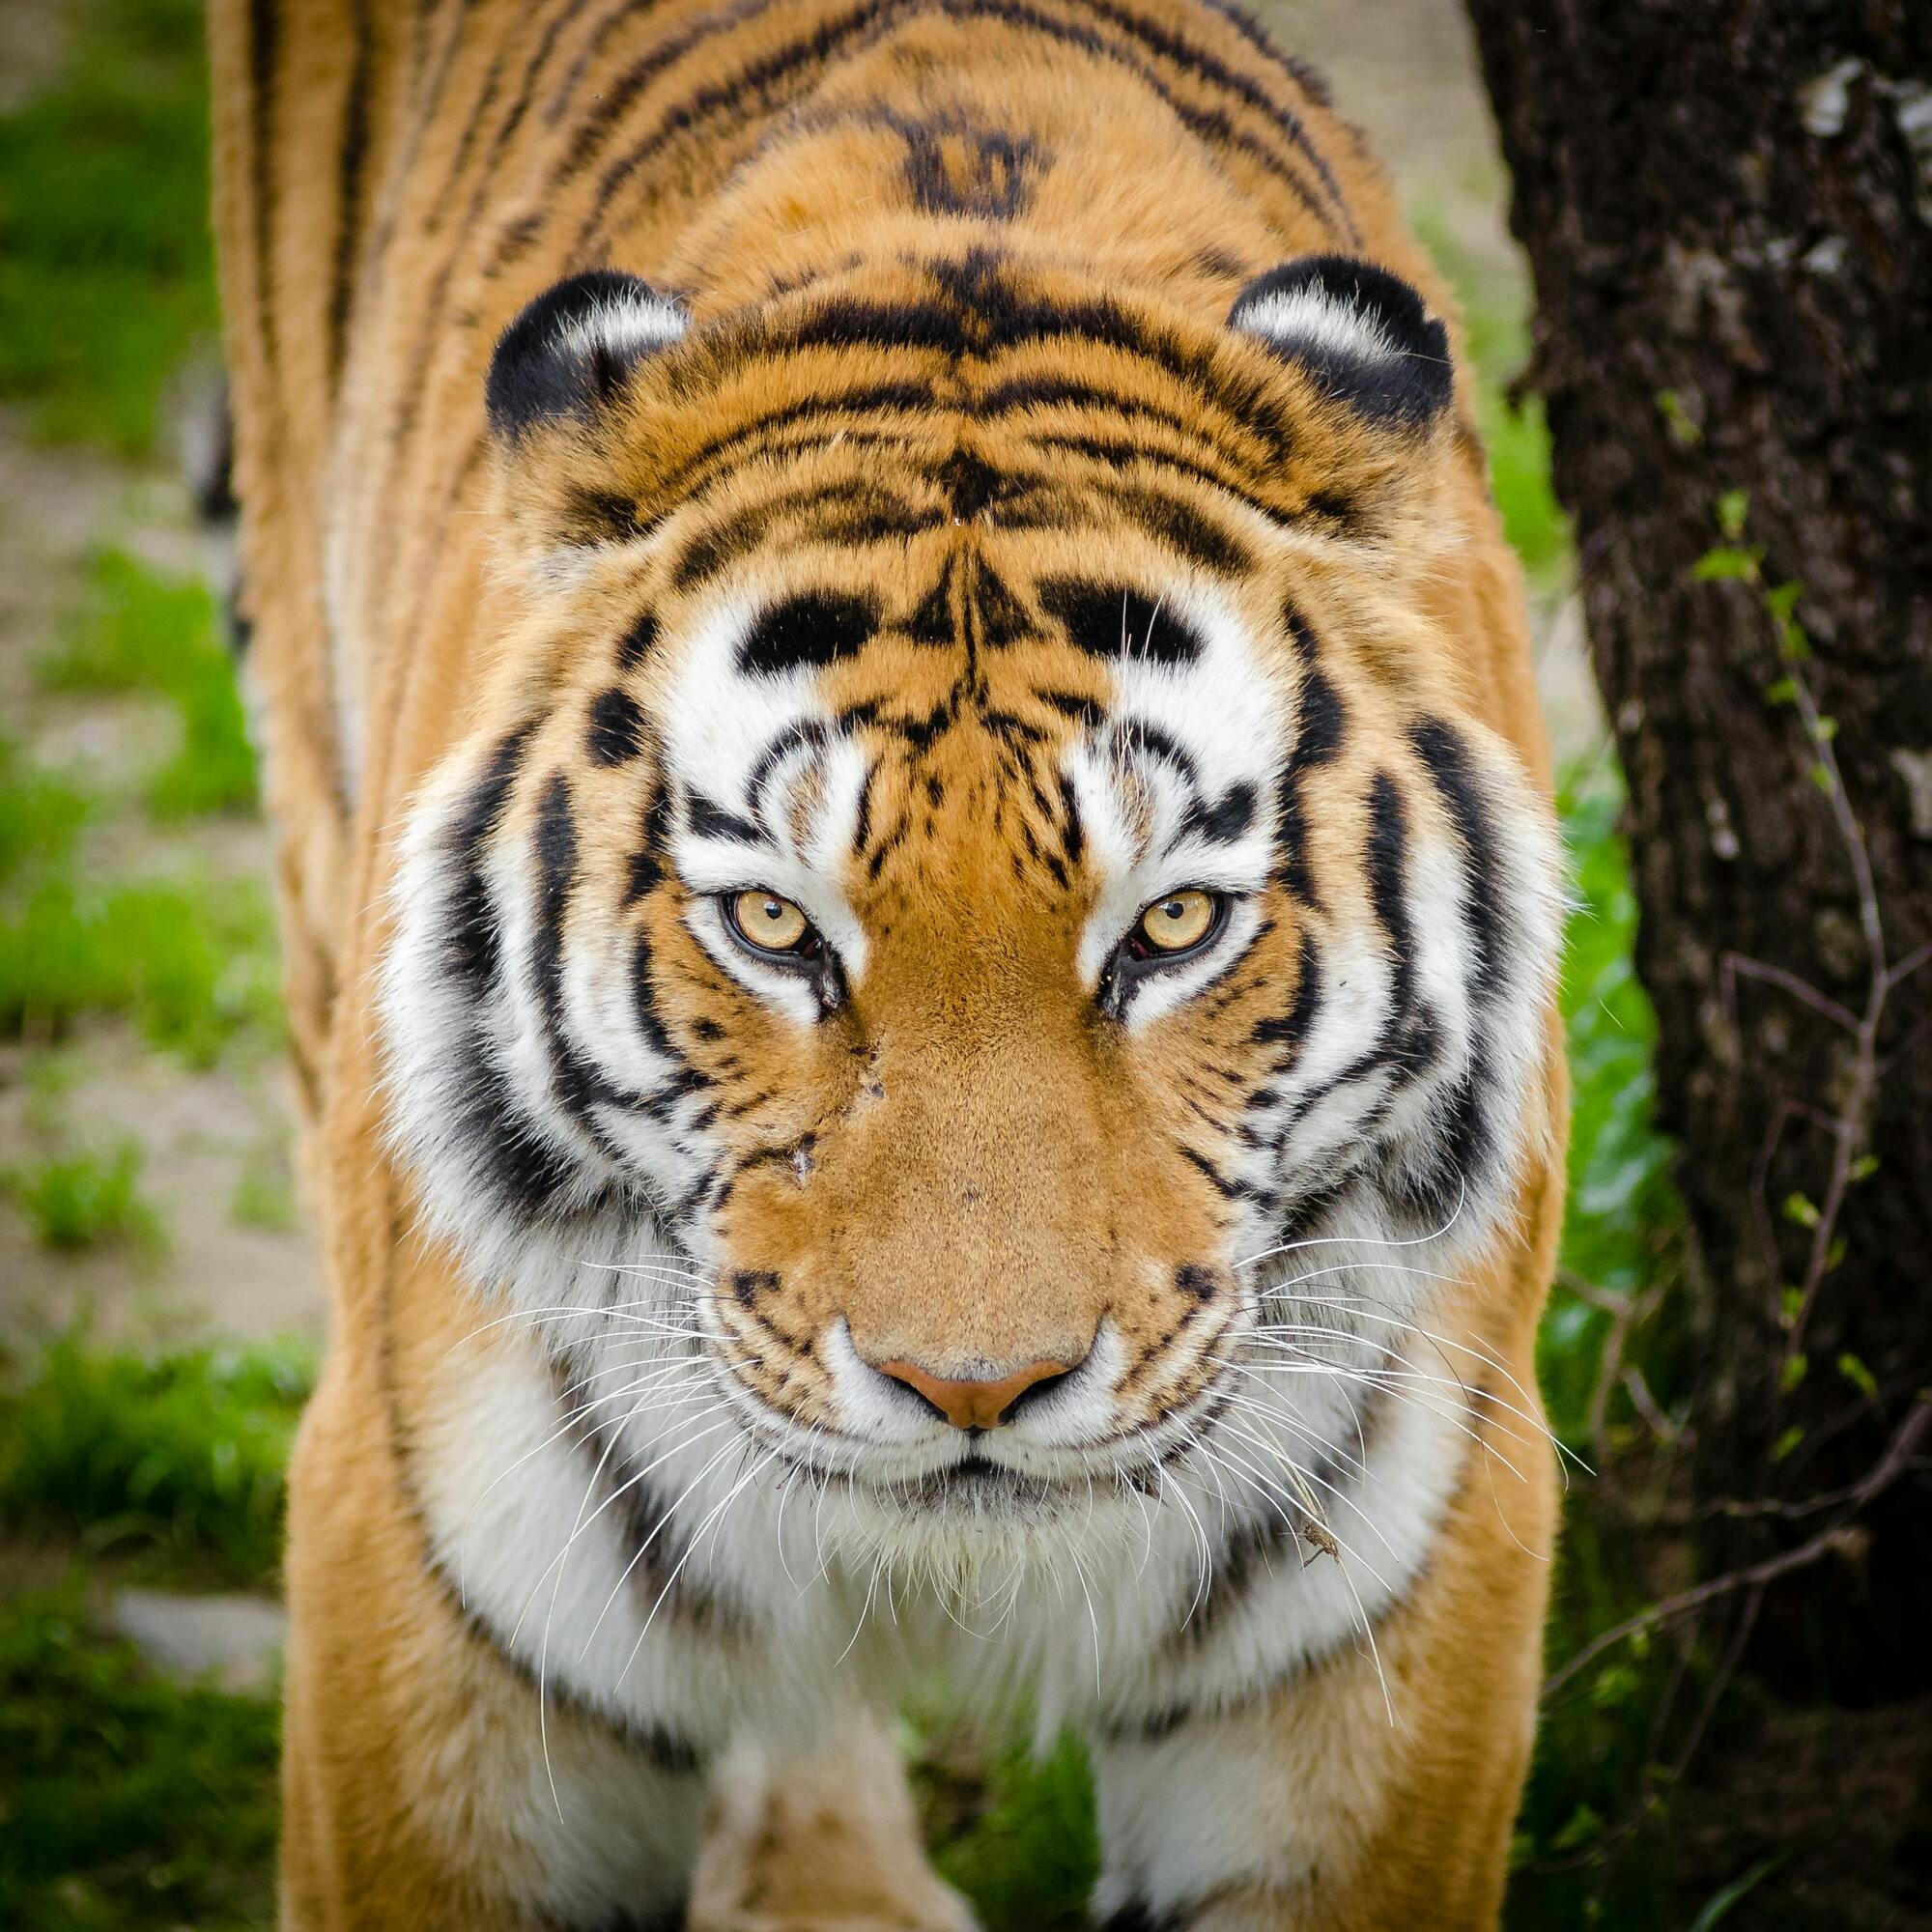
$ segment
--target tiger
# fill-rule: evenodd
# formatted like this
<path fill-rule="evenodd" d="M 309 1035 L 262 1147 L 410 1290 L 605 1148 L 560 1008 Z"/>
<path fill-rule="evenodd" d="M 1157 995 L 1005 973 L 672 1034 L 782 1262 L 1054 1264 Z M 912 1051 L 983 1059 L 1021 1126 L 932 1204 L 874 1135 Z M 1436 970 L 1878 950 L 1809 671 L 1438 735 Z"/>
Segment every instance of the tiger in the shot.
<path fill-rule="evenodd" d="M 1492 504 L 1456 303 L 1324 84 L 1232 0 L 212 0 L 214 206 L 245 575 L 306 1178 L 330 1277 L 330 1335 L 290 1471 L 280 1918 L 286 1932 L 969 1931 L 973 1910 L 925 1855 L 897 1715 L 917 1691 L 985 1732 L 1083 1745 L 1099 1829 L 1092 1920 L 1116 1932 L 1494 1925 L 1532 1738 L 1558 1488 L 1532 1353 L 1562 1211 L 1566 1094 L 1555 980 L 1565 887 L 1520 573 Z"/>

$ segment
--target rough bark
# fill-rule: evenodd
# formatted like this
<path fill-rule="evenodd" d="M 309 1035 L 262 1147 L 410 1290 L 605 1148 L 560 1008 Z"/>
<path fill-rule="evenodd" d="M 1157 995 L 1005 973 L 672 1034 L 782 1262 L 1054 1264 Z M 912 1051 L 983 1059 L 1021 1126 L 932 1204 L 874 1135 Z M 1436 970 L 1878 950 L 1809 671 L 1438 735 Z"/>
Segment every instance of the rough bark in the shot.
<path fill-rule="evenodd" d="M 1697 1484 L 1705 1502 L 1763 1497 L 1794 1504 L 1858 1484 L 1932 1378 L 1932 964 L 1912 972 L 1932 928 L 1932 5 L 1895 0 L 1469 0 L 1515 188 L 1513 222 L 1534 269 L 1540 313 L 1529 384 L 1547 399 L 1557 493 L 1574 519 L 1591 653 L 1629 784 L 1628 821 L 1641 918 L 1637 966 L 1659 1011 L 1662 1117 L 1681 1142 L 1679 1179 L 1691 1231 Z M 1776 1679 L 1853 1699 L 1932 1684 L 1921 1600 L 1932 1553 L 1924 1464 L 1915 1461 L 1832 1557 L 1767 1594 L 1751 1660 Z M 1714 1516 L 1702 1557 L 1708 1575 L 1803 1544 L 1831 1514 Z M 1809 651 L 1781 642 L 1777 586 L 1788 584 Z"/>

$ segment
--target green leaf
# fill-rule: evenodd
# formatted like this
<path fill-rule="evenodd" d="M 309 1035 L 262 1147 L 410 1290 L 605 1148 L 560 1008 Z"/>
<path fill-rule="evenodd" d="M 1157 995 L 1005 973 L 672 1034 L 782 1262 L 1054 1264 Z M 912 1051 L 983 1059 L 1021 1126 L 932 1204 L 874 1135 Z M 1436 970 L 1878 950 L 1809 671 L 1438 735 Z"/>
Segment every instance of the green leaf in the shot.
<path fill-rule="evenodd" d="M 1685 410 L 1680 394 L 1676 390 L 1667 388 L 1658 392 L 1654 401 L 1667 425 L 1673 440 L 1683 447 L 1695 447 L 1703 441 L 1703 431 Z"/>
<path fill-rule="evenodd" d="M 1789 1356 L 1784 1363 L 1779 1375 L 1779 1391 L 1781 1395 L 1791 1393 L 1803 1382 L 1808 1370 L 1808 1357 L 1801 1352 Z"/>
<path fill-rule="evenodd" d="M 1764 594 L 1765 607 L 1771 615 L 1781 623 L 1792 617 L 1797 601 L 1803 593 L 1803 583 L 1795 580 L 1782 582 L 1767 589 Z"/>
<path fill-rule="evenodd" d="M 1869 1400 L 1876 1401 L 1879 1391 L 1875 1377 L 1857 1355 L 1848 1350 L 1837 1355 L 1836 1366 L 1839 1375 L 1856 1387 Z"/>
<path fill-rule="evenodd" d="M 1764 695 L 1767 702 L 1774 705 L 1790 703 L 1796 700 L 1798 690 L 1795 678 L 1786 676 L 1767 687 Z"/>
<path fill-rule="evenodd" d="M 1742 489 L 1732 489 L 1721 494 L 1715 501 L 1715 513 L 1719 528 L 1726 539 L 1734 541 L 1743 534 L 1747 520 L 1749 501 L 1748 493 Z"/>
<path fill-rule="evenodd" d="M 1692 579 L 1701 582 L 1736 580 L 1756 581 L 1763 553 L 1761 547 L 1746 549 L 1720 545 L 1705 552 L 1692 566 Z"/>
<path fill-rule="evenodd" d="M 1781 1210 L 1787 1220 L 1805 1229 L 1814 1229 L 1818 1224 L 1820 1216 L 1817 1207 L 1802 1192 L 1794 1191 L 1785 1197 Z"/>
<path fill-rule="evenodd" d="M 1599 1671 L 1592 1682 L 1591 1691 L 1592 1701 L 1598 1709 L 1606 1711 L 1618 1709 L 1628 1704 L 1641 1688 L 1642 1681 L 1638 1671 L 1627 1665 L 1613 1663 Z"/>
<path fill-rule="evenodd" d="M 1857 1160 L 1851 1168 L 1849 1178 L 1854 1183 L 1862 1181 L 1877 1172 L 1880 1166 L 1879 1157 L 1874 1154 L 1867 1153 Z"/>
<path fill-rule="evenodd" d="M 1788 1329 L 1794 1324 L 1803 1309 L 1804 1299 L 1803 1291 L 1796 1287 L 1787 1285 L 1780 1290 L 1779 1300 L 1779 1324 Z"/>
<path fill-rule="evenodd" d="M 1804 1439 L 1804 1433 L 1801 1426 L 1791 1425 L 1779 1435 L 1773 1447 L 1772 1459 L 1775 1463 L 1786 1460 L 1800 1445 Z"/>
<path fill-rule="evenodd" d="M 1575 1811 L 1551 1841 L 1551 1849 L 1558 1852 L 1575 1850 L 1599 1835 L 1604 1829 L 1604 1820 L 1601 1814 L 1586 1802 L 1577 1805 Z"/>

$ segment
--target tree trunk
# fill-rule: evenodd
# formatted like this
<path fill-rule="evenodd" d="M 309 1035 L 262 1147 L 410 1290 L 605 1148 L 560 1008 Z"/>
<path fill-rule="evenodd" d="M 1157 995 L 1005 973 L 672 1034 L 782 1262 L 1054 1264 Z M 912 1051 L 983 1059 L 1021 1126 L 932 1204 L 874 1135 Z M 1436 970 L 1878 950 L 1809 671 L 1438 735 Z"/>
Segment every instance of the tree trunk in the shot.
<path fill-rule="evenodd" d="M 1885 1456 L 1932 1380 L 1932 4 L 1897 0 L 1468 0 L 1540 299 L 1530 386 L 1547 399 L 1556 491 L 1575 521 L 1588 637 L 1625 774 L 1640 931 L 1636 964 L 1660 1017 L 1659 1091 L 1690 1222 L 1695 1479 L 1711 1523 L 1702 1556 L 1707 1577 L 1797 1549 L 1843 1520 L 1827 1557 L 1782 1576 L 1766 1592 L 1749 1660 L 1776 1684 L 1851 1701 L 1932 1684 L 1922 1601 L 1932 1551 L 1923 1455 Z M 1793 1513 L 1725 1510 L 1740 1498 L 1800 1505 L 1838 1496 L 1885 1463 L 1883 1493 Z"/>

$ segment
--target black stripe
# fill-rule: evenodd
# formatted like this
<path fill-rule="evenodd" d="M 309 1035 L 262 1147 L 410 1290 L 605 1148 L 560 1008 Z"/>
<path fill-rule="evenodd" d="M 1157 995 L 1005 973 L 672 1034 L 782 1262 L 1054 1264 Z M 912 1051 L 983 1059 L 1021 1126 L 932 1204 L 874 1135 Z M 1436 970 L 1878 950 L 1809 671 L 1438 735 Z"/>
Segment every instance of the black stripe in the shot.
<path fill-rule="evenodd" d="M 353 0 L 352 22 L 355 51 L 345 102 L 338 150 L 338 207 L 331 287 L 327 315 L 327 365 L 331 389 L 339 385 L 344 359 L 348 321 L 353 299 L 352 276 L 360 223 L 362 179 L 367 157 L 373 51 L 367 0 Z"/>
<path fill-rule="evenodd" d="M 1097 1932 L 1181 1932 L 1185 1921 L 1175 1913 L 1165 1912 L 1157 1914 L 1146 1904 L 1136 1901 L 1116 1910 L 1101 1924 Z"/>
<path fill-rule="evenodd" d="M 1236 128 L 1223 111 L 1196 109 L 1182 100 L 1147 64 L 1088 29 L 1058 22 L 1014 0 L 940 0 L 940 10 L 954 18 L 996 18 L 1007 24 L 1031 26 L 1043 35 L 1066 42 L 1129 69 L 1197 137 L 1243 152 L 1288 189 L 1326 233 L 1335 233 L 1335 222 L 1286 157 L 1250 133 Z M 1273 124 L 1288 138 L 1291 149 L 1305 153 L 1325 177 L 1326 173 L 1298 121 L 1288 109 L 1204 50 L 1103 0 L 1065 0 L 1065 4 L 1095 15 L 1203 81 L 1231 93 Z M 1360 239 L 1337 195 L 1337 212 L 1351 242 Z"/>
<path fill-rule="evenodd" d="M 670 810 L 668 793 L 660 781 L 654 785 L 643 815 L 640 844 L 630 853 L 626 890 L 621 907 L 627 911 L 657 887 L 663 876 L 663 852 L 668 835 Z"/>
<path fill-rule="evenodd" d="M 693 835 L 719 838 L 764 847 L 768 843 L 759 827 L 748 820 L 727 810 L 706 796 L 694 791 L 687 794 L 687 821 Z"/>
<path fill-rule="evenodd" d="M 465 122 L 445 176 L 445 188 L 424 214 L 423 233 L 426 238 L 440 234 L 453 208 L 451 199 L 457 185 L 464 177 L 482 124 L 496 102 L 509 47 L 499 45 L 494 54 L 482 87 L 476 94 Z"/>
<path fill-rule="evenodd" d="M 812 484 L 766 499 L 733 513 L 692 537 L 672 567 L 672 582 L 681 591 L 696 588 L 769 536 L 774 526 L 790 518 L 809 520 L 806 535 L 828 544 L 855 544 L 904 539 L 926 532 L 945 521 L 937 507 L 916 504 L 887 489 L 847 483 Z"/>
<path fill-rule="evenodd" d="M 1281 505 L 1264 500 L 1239 479 L 1198 459 L 1176 452 L 1142 445 L 1129 439 L 1048 433 L 1028 438 L 1035 448 L 1064 451 L 1101 466 L 1110 477 L 1137 466 L 1164 470 L 1236 498 L 1278 526 L 1286 526 L 1293 521 Z"/>
<path fill-rule="evenodd" d="M 1410 729 L 1410 743 L 1434 779 L 1463 845 L 1466 864 L 1464 914 L 1470 934 L 1475 984 L 1480 991 L 1488 987 L 1502 957 L 1505 923 L 1501 887 L 1502 869 L 1485 791 L 1462 736 L 1441 719 L 1427 719 Z"/>
<path fill-rule="evenodd" d="M 1058 408 L 1092 411 L 1108 419 L 1165 428 L 1196 451 L 1206 442 L 1219 461 L 1236 471 L 1250 467 L 1212 441 L 1212 425 L 1196 416 L 1179 415 L 1144 397 L 1129 395 L 1082 378 L 1031 373 L 1002 382 L 982 392 L 974 404 L 975 414 L 991 419 L 1027 411 Z M 1296 451 L 1293 427 L 1248 372 L 1232 370 L 1196 355 L 1190 357 L 1184 375 L 1201 400 L 1224 411 L 1242 433 L 1253 436 L 1263 445 L 1262 474 L 1284 468 Z M 1128 453 L 1145 459 L 1161 453 L 1130 441 Z M 1113 449 L 1104 440 L 1095 445 L 1095 454 L 1111 458 Z M 1033 433 L 1039 443 L 1050 446 L 1055 438 L 1051 433 Z M 1205 472 L 1206 479 L 1233 488 L 1217 474 Z M 1167 461 L 1188 461 L 1185 455 L 1168 455 Z"/>
<path fill-rule="evenodd" d="M 643 748 L 644 721 L 639 705 L 630 694 L 617 686 L 603 691 L 590 705 L 586 744 L 587 754 L 593 764 L 607 768 L 636 759 Z"/>
<path fill-rule="evenodd" d="M 794 751 L 806 746 L 822 747 L 830 734 L 824 723 L 816 719 L 804 719 L 787 725 L 777 734 L 758 755 L 745 783 L 746 808 L 759 822 L 763 822 L 763 791 L 772 772 L 781 760 Z"/>
<path fill-rule="evenodd" d="M 715 114 L 735 108 L 749 92 L 757 96 L 757 109 L 769 112 L 777 103 L 770 97 L 774 84 L 825 63 L 839 47 L 866 30 L 883 10 L 883 0 L 872 0 L 839 21 L 822 21 L 810 35 L 756 57 L 726 81 L 707 83 L 661 114 L 649 134 L 608 166 L 570 250 L 573 261 L 583 256 L 602 228 L 605 216 L 622 185 L 674 137 Z M 553 177 L 553 188 L 564 186 L 592 159 L 613 126 L 647 83 L 697 44 L 768 11 L 772 0 L 747 0 L 746 4 L 705 14 L 696 26 L 646 55 L 599 99 L 597 109 L 580 128 L 569 154 Z"/>
<path fill-rule="evenodd" d="M 587 0 L 572 0 L 549 25 L 524 74 L 523 84 L 504 120 L 500 123 L 461 221 L 455 225 L 453 242 L 430 286 L 408 368 L 421 368 L 427 363 L 431 349 L 441 332 L 449 286 L 460 254 L 470 244 L 498 165 L 532 100 L 537 80 L 559 37 L 574 20 Z M 408 437 L 416 419 L 417 389 L 410 388 L 390 432 L 392 441 Z M 461 170 L 461 156 L 452 170 L 442 201 L 454 191 Z M 433 214 L 427 232 L 434 233 L 440 215 Z"/>
<path fill-rule="evenodd" d="M 1207 515 L 1179 497 L 1149 488 L 1128 485 L 1111 494 L 1148 531 L 1198 565 L 1224 575 L 1243 575 L 1254 569 L 1254 559 L 1246 548 Z"/>
<path fill-rule="evenodd" d="M 1197 662 L 1203 649 L 1199 638 L 1157 600 L 1128 586 L 1066 578 L 1041 579 L 1035 588 L 1042 608 L 1065 627 L 1069 643 L 1092 656 L 1172 665 Z"/>
<path fill-rule="evenodd" d="M 1170 764 L 1197 792 L 1200 787 L 1199 770 L 1193 756 L 1162 728 L 1145 720 L 1127 717 L 1117 724 L 1117 736 L 1122 745 Z"/>
<path fill-rule="evenodd" d="M 1306 810 L 1303 790 L 1309 772 L 1335 759 L 1346 732 L 1346 712 L 1339 692 L 1321 668 L 1313 634 L 1293 607 L 1284 611 L 1284 621 L 1302 663 L 1294 744 L 1278 784 L 1277 878 L 1283 887 L 1307 906 L 1319 909 L 1323 901 L 1308 861 Z"/>
<path fill-rule="evenodd" d="M 716 114 L 735 109 L 747 93 L 754 93 L 763 111 L 771 111 L 776 83 L 827 63 L 847 42 L 906 13 L 938 13 L 956 20 L 992 19 L 1070 45 L 1127 69 L 1199 139 L 1244 153 L 1292 193 L 1325 233 L 1335 234 L 1335 221 L 1288 157 L 1232 122 L 1225 111 L 1192 107 L 1133 51 L 1078 23 L 1055 17 L 1018 0 L 875 0 L 837 21 L 822 21 L 810 34 L 753 59 L 726 81 L 707 84 L 661 114 L 651 132 L 609 166 L 570 250 L 571 260 L 586 257 L 621 186 L 673 138 Z M 1099 0 L 1065 0 L 1109 23 L 1134 42 L 1257 109 L 1298 153 L 1306 135 L 1292 113 L 1203 50 Z M 587 164 L 642 87 L 687 49 L 673 41 L 646 55 L 601 99 L 553 185 L 560 186 Z M 755 0 L 748 9 L 713 16 L 696 33 L 681 38 L 694 44 L 764 11 L 770 0 Z M 1350 241 L 1357 239 L 1345 212 L 1340 217 Z"/>
<path fill-rule="evenodd" d="M 1085 840 L 1083 821 L 1076 793 L 1069 778 L 1063 773 L 1058 780 L 1062 808 L 1062 833 L 1065 860 L 1069 867 L 1078 865 L 1084 852 Z"/>
<path fill-rule="evenodd" d="M 795 594 L 764 609 L 756 617 L 737 652 L 737 668 L 743 675 L 780 676 L 801 668 L 820 668 L 857 654 L 868 643 L 878 628 L 878 613 L 868 599 L 825 590 Z"/>
<path fill-rule="evenodd" d="M 579 872 L 579 847 L 569 781 L 562 772 L 553 775 L 541 800 L 533 839 L 533 859 L 538 880 L 538 901 L 530 948 L 530 964 L 551 1067 L 553 1092 L 557 1102 L 606 1157 L 624 1166 L 621 1151 L 611 1144 L 594 1117 L 598 1105 L 622 1106 L 627 1100 L 577 1048 L 566 1033 L 562 980 L 563 942 L 569 902 Z"/>
<path fill-rule="evenodd" d="M 618 670 L 628 673 L 638 668 L 650 653 L 658 636 L 658 621 L 654 613 L 647 610 L 639 613 L 620 640 L 617 655 Z"/>
<path fill-rule="evenodd" d="M 252 218 L 259 323 L 265 360 L 272 372 L 279 352 L 274 305 L 274 178 L 272 145 L 275 136 L 276 71 L 280 38 L 278 0 L 250 0 L 249 20 Z"/>
<path fill-rule="evenodd" d="M 736 425 L 698 446 L 664 481 L 662 492 L 665 498 L 695 499 L 713 484 L 712 469 L 720 469 L 727 481 L 741 476 L 752 460 L 808 445 L 805 440 L 785 447 L 760 440 L 798 424 L 821 424 L 827 416 L 901 410 L 923 420 L 929 417 L 932 402 L 931 385 L 913 381 L 870 384 L 799 400 Z M 849 442 L 858 440 L 847 425 L 823 423 L 823 434 L 808 440 L 816 443 L 837 434 Z M 747 358 L 760 352 L 755 338 L 747 338 Z"/>
<path fill-rule="evenodd" d="M 500 824 L 526 746 L 534 728 L 534 720 L 519 726 L 499 740 L 478 783 L 474 786 L 449 832 L 447 850 L 455 872 L 442 949 L 446 966 L 473 996 L 489 990 L 498 969 L 497 920 L 483 872 L 483 848 Z"/>
<path fill-rule="evenodd" d="M 1298 1048 L 1311 1030 L 1321 996 L 1321 954 L 1312 934 L 1304 928 L 1299 937 L 1297 980 L 1294 997 L 1287 1013 L 1265 1017 L 1254 1025 L 1250 1038 L 1259 1044 Z M 1292 1059 L 1275 1062 L 1277 1073 L 1293 1063 Z M 1251 1104 L 1260 1104 L 1261 1097 L 1258 1094 Z"/>
<path fill-rule="evenodd" d="M 1365 852 L 1365 866 L 1373 909 L 1386 939 L 1391 967 L 1390 1026 L 1398 1026 L 1406 1018 L 1414 1001 L 1415 959 L 1413 926 L 1408 908 L 1406 873 L 1407 813 L 1395 779 L 1382 770 L 1372 780 L 1369 795 L 1369 825 Z"/>
<path fill-rule="evenodd" d="M 1258 801 L 1255 786 L 1243 781 L 1231 786 L 1211 808 L 1204 798 L 1197 798 L 1184 816 L 1183 832 L 1200 836 L 1210 842 L 1224 844 L 1236 842 L 1248 831 L 1254 821 Z"/>

